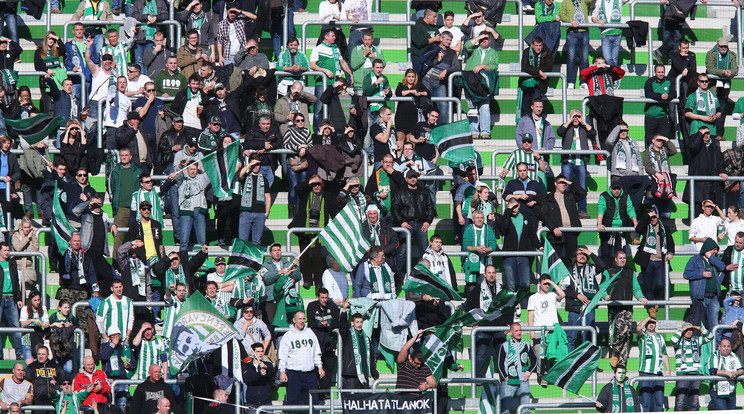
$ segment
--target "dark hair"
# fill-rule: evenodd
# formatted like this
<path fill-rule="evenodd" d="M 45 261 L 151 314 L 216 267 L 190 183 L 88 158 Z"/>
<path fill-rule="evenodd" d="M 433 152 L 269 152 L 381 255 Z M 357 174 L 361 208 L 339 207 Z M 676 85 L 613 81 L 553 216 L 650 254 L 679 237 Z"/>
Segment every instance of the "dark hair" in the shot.
<path fill-rule="evenodd" d="M 141 66 L 139 64 L 135 63 L 131 63 L 127 66 L 130 68 L 132 68 L 138 72 L 141 72 Z"/>
<path fill-rule="evenodd" d="M 141 183 L 146 178 L 150 177 L 150 174 L 148 173 L 141 173 L 138 178 L 138 181 Z"/>
<path fill-rule="evenodd" d="M 362 36 L 374 36 L 373 31 L 372 29 L 366 29 L 362 31 Z"/>
<path fill-rule="evenodd" d="M 436 239 L 443 240 L 442 236 L 440 234 L 434 233 L 430 238 L 430 242 L 434 241 Z"/>
<path fill-rule="evenodd" d="M 679 45 L 684 45 L 689 46 L 690 42 L 686 38 L 682 38 L 679 43 Z"/>
<path fill-rule="evenodd" d="M 378 58 L 375 58 L 372 62 L 372 66 L 373 66 L 379 63 L 380 65 L 381 63 L 384 67 L 384 61 Z"/>
<path fill-rule="evenodd" d="M 320 287 L 322 288 L 317 289 L 316 294 L 318 296 L 320 296 L 322 294 L 329 294 L 329 292 L 326 288 Z"/>
<path fill-rule="evenodd" d="M 187 31 L 186 35 L 187 39 L 190 35 L 196 34 L 198 37 L 199 33 L 196 29 L 192 28 Z"/>
<path fill-rule="evenodd" d="M 123 286 L 123 283 L 121 279 L 113 279 L 112 284 L 112 286 L 116 284 L 122 284 Z"/>
<path fill-rule="evenodd" d="M 626 366 L 622 364 L 617 364 L 614 369 L 613 372 L 617 371 L 619 369 L 625 369 L 627 370 Z"/>
<path fill-rule="evenodd" d="M 661 67 L 665 69 L 665 65 L 661 64 L 655 64 L 654 66 L 654 70 L 659 67 Z"/>
<path fill-rule="evenodd" d="M 421 360 L 423 364 L 423 361 L 424 357 L 423 356 L 423 352 L 420 350 L 415 350 L 410 354 L 410 358 L 416 360 Z"/>
<path fill-rule="evenodd" d="M 216 289 L 218 286 L 218 284 L 216 282 L 212 281 L 208 281 L 206 285 L 208 288 L 210 285 L 214 285 Z"/>
<path fill-rule="evenodd" d="M 445 11 L 443 16 L 446 20 L 447 17 L 454 17 L 455 15 L 453 11 L 448 11 L 450 10 L 446 11 Z"/>
<path fill-rule="evenodd" d="M 193 81 L 199 82 L 200 84 L 201 80 L 201 77 L 196 73 L 195 73 L 191 75 L 188 80 L 189 83 Z"/>
<path fill-rule="evenodd" d="M 354 313 L 351 318 L 352 321 L 356 319 L 362 319 L 364 318 L 362 314 L 357 312 L 358 313 Z"/>
<path fill-rule="evenodd" d="M 67 299 L 60 299 L 58 303 L 58 309 L 64 305 L 66 304 L 71 305 L 71 302 Z"/>
<path fill-rule="evenodd" d="M 298 41 L 297 37 L 289 37 L 286 43 L 286 45 L 289 45 L 290 43 L 297 42 L 299 43 L 299 39 Z"/>
<path fill-rule="evenodd" d="M 201 66 L 204 67 L 211 67 L 209 68 L 213 67 L 213 63 L 211 61 L 207 60 L 208 61 L 203 62 Z"/>
<path fill-rule="evenodd" d="M 114 28 L 111 28 L 107 30 L 107 35 L 110 34 L 114 33 L 118 34 L 118 29 Z"/>
<path fill-rule="evenodd" d="M 251 345 L 251 349 L 255 351 L 256 349 L 260 348 L 264 348 L 264 347 L 263 343 L 259 342 L 256 342 Z"/>
<path fill-rule="evenodd" d="M 543 37 L 538 36 L 534 36 L 532 42 L 532 44 L 543 44 L 544 42 L 542 38 Z"/>
<path fill-rule="evenodd" d="M 27 307 L 27 317 L 32 320 L 34 311 L 38 312 L 40 318 L 42 317 L 43 309 L 43 304 L 41 301 L 38 308 L 33 308 L 31 301 L 34 297 L 40 296 L 40 292 L 36 290 L 33 290 L 29 292 L 26 303 Z"/>
<path fill-rule="evenodd" d="M 384 250 L 382 246 L 376 245 L 375 246 L 371 246 L 369 250 L 368 249 L 368 254 L 370 258 L 376 258 L 379 254 L 380 253 L 384 253 Z"/>
<path fill-rule="evenodd" d="M 541 282 L 547 279 L 548 280 L 552 279 L 551 278 L 549 274 L 542 274 L 539 279 L 539 282 Z"/>
<path fill-rule="evenodd" d="M 543 102 L 542 98 L 538 97 L 537 97 L 533 99 L 531 103 L 533 106 L 536 103 L 543 103 Z"/>

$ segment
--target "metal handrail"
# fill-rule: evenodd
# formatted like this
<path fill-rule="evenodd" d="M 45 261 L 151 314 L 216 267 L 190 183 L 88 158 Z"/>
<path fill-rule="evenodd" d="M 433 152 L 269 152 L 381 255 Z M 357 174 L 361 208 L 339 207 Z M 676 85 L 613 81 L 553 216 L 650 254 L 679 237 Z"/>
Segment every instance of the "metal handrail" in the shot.
<path fill-rule="evenodd" d="M 406 237 L 406 274 L 410 274 L 412 269 L 411 256 L 411 245 L 412 239 L 410 230 L 402 227 L 393 227 L 392 229 L 398 233 L 403 233 Z M 287 229 L 285 251 L 291 251 L 291 235 L 295 233 L 319 233 L 324 229 L 320 228 L 298 227 Z"/>
<path fill-rule="evenodd" d="M 46 289 L 47 281 L 47 256 L 43 253 L 39 251 L 30 251 L 26 252 L 20 251 L 10 251 L 10 258 L 27 257 L 35 257 L 39 259 L 39 268 L 41 268 L 40 275 L 39 286 L 41 298 L 41 303 L 45 306 L 49 307 Z M 8 187 L 6 186 L 6 192 Z"/>
<path fill-rule="evenodd" d="M 343 339 L 339 329 L 335 329 L 330 332 L 334 333 L 337 339 L 336 344 L 337 348 L 336 357 L 337 366 L 336 373 L 337 386 L 340 390 L 342 387 L 342 372 L 343 360 L 342 362 Z M 274 330 L 275 334 L 281 333 L 283 334 L 289 331 L 289 328 L 282 328 L 276 327 Z M 278 365 L 276 368 L 278 371 Z"/>
<path fill-rule="evenodd" d="M 416 23 L 407 19 L 402 21 L 374 21 L 376 20 L 353 22 L 355 21 L 339 20 L 334 20 L 333 24 L 337 26 L 365 25 L 374 26 L 408 26 L 408 33 L 406 37 L 407 57 L 408 61 L 411 62 L 411 56 L 410 52 L 411 44 L 410 28 Z M 303 22 L 301 29 L 301 40 L 300 44 L 303 55 L 306 51 L 306 33 L 308 25 L 327 25 L 331 23 L 321 20 L 310 20 Z"/>
<path fill-rule="evenodd" d="M 659 381 L 668 382 L 691 381 L 711 381 L 730 380 L 730 378 L 712 375 L 674 375 L 670 376 L 642 376 L 631 378 L 629 384 L 632 388 L 637 382 L 648 382 Z M 742 375 L 737 377 L 737 381 L 743 379 L 744 375 Z"/>
<path fill-rule="evenodd" d="M 403 388 L 385 389 L 357 389 L 349 389 L 311 390 L 310 394 L 325 392 L 330 392 L 331 397 L 325 406 L 314 406 L 311 398 L 310 397 L 308 408 L 309 413 L 314 412 L 313 409 L 329 409 L 331 414 L 335 413 L 335 400 L 333 397 L 333 392 L 337 392 L 340 398 L 342 393 L 353 394 L 366 394 L 389 393 L 418 393 L 422 394 L 427 393 L 431 393 L 432 397 L 432 413 L 438 413 L 437 406 L 438 400 L 437 395 L 438 391 L 436 387 L 423 391 L 423 392 L 418 389 L 407 389 Z M 291 410 L 293 406 L 284 406 L 284 409 Z M 500 409 L 500 401 L 496 403 L 496 407 Z M 259 407 L 257 412 L 260 412 L 262 407 Z M 275 408 L 280 406 L 271 406 Z M 296 406 L 300 408 L 305 406 Z"/>
<path fill-rule="evenodd" d="M 725 181 L 719 176 L 688 176 L 682 175 L 677 177 L 677 181 L 689 181 L 689 192 L 690 196 L 689 205 L 690 210 L 689 219 L 692 220 L 695 218 L 695 181 Z M 744 176 L 729 176 L 726 181 L 730 180 L 733 181 L 744 181 Z"/>
<path fill-rule="evenodd" d="M 86 86 L 85 77 L 82 71 L 78 72 L 70 71 L 68 69 L 67 74 L 68 77 L 72 76 L 80 78 L 81 90 L 81 104 L 85 100 L 87 96 L 86 91 Z M 41 71 L 21 71 L 17 72 L 18 77 L 29 76 L 45 76 L 47 72 Z"/>
<path fill-rule="evenodd" d="M 637 97 L 639 98 L 629 97 L 623 97 L 623 103 L 638 103 L 667 104 L 667 105 L 680 102 L 679 98 L 676 98 L 666 101 Z M 589 101 L 589 97 L 585 97 L 582 101 L 581 109 L 582 117 L 586 118 L 588 105 Z"/>
<path fill-rule="evenodd" d="M 274 72 L 275 76 L 300 76 L 304 77 L 315 76 L 320 76 L 322 81 L 323 90 L 327 89 L 328 83 L 328 78 L 326 74 L 322 71 L 318 71 L 308 70 L 299 74 L 291 73 L 293 72 L 279 71 L 278 70 Z M 327 105 L 323 104 L 323 117 L 328 119 L 328 112 Z M 287 38 L 285 34 L 285 39 Z M 320 101 L 318 100 L 316 104 Z"/>
<path fill-rule="evenodd" d="M 554 149 L 550 150 L 537 151 L 542 155 L 603 155 L 606 157 L 610 157 L 610 152 L 605 150 L 559 150 Z M 514 152 L 514 150 L 496 150 L 492 152 L 491 159 L 491 167 L 493 176 L 497 175 L 496 171 L 497 167 L 496 159 L 498 155 L 510 154 Z M 607 177 L 608 188 L 611 183 L 611 176 L 608 172 Z"/>
<path fill-rule="evenodd" d="M 450 104 L 449 118 L 448 121 L 449 123 L 454 122 L 454 115 L 451 109 L 451 104 L 454 103 L 456 107 L 459 119 L 462 120 L 462 105 L 461 100 L 455 97 L 450 96 L 448 97 L 431 97 L 432 102 L 449 102 Z M 368 102 L 413 102 L 415 98 L 411 97 L 401 97 L 393 96 L 389 98 L 383 97 L 371 96 L 366 97 Z"/>
<path fill-rule="evenodd" d="M 68 26 L 80 23 L 86 26 L 124 26 L 124 20 L 101 21 L 93 20 L 71 20 L 64 23 L 63 28 L 63 42 L 67 44 L 68 38 Z M 174 52 L 177 51 L 179 45 L 182 33 L 181 23 L 169 17 L 169 20 L 165 20 L 160 22 L 156 22 L 156 25 L 169 25 L 169 42 Z M 175 26 L 176 28 L 176 36 L 174 39 L 171 28 Z M 177 38 L 179 42 L 175 42 Z M 137 25 L 141 24 L 139 21 Z"/>
<path fill-rule="evenodd" d="M 506 326 L 476 326 L 471 333 L 471 344 L 470 348 L 471 364 L 471 380 L 476 381 L 476 356 L 477 344 L 475 339 L 475 335 L 480 332 L 507 332 L 511 329 Z M 598 334 L 596 327 L 588 326 L 562 326 L 563 331 L 585 331 L 590 332 L 591 336 L 592 344 L 596 346 Z M 522 332 L 540 332 L 544 329 L 548 332 L 554 331 L 554 326 L 543 327 L 541 326 L 522 326 Z M 592 376 L 592 396 L 596 397 L 597 393 L 597 377 L 595 372 Z M 476 388 L 474 382 L 471 388 L 471 397 L 476 399 Z"/>
<path fill-rule="evenodd" d="M 727 7 L 735 7 L 735 18 L 739 25 L 739 32 L 736 36 L 737 42 L 736 42 L 738 57 L 738 64 L 740 67 L 744 65 L 744 61 L 742 56 L 741 21 L 742 23 L 741 14 L 741 9 L 733 5 L 733 3 L 725 1 L 709 1 L 706 3 L 696 2 L 696 6 L 704 6 Z M 635 8 L 636 4 L 648 4 L 657 5 L 659 4 L 658 0 L 630 0 L 629 4 L 630 8 L 630 19 L 635 21 Z M 653 25 L 649 25 L 649 30 L 651 35 L 651 29 Z M 649 40 L 652 38 L 649 35 Z"/>
<path fill-rule="evenodd" d="M 572 408 L 595 408 L 595 402 L 560 402 L 554 403 L 551 402 L 547 403 L 534 403 L 520 404 L 517 409 L 516 414 L 523 414 L 527 410 L 534 409 L 538 410 L 543 409 L 553 409 L 557 408 L 561 409 Z"/>
<path fill-rule="evenodd" d="M 568 113 L 567 104 L 567 88 L 566 75 L 559 72 L 548 72 L 544 74 L 549 78 L 561 78 L 561 97 L 563 122 L 566 122 Z M 448 96 L 453 96 L 454 82 L 454 78 L 462 75 L 462 71 L 457 71 L 449 74 L 448 79 Z M 508 71 L 504 72 L 499 72 L 498 77 L 529 77 L 533 76 L 525 72 L 515 72 Z M 516 7 L 521 10 L 520 6 Z M 521 48 L 520 50 L 520 57 L 521 55 Z M 451 107 L 450 112 L 451 114 Z"/>

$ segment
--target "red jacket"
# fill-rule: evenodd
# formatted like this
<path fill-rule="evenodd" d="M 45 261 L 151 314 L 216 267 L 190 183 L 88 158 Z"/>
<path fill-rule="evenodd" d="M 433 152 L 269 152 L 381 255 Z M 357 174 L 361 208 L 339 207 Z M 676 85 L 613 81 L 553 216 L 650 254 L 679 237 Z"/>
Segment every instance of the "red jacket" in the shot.
<path fill-rule="evenodd" d="M 595 89 L 594 81 L 599 81 L 600 94 L 603 95 L 607 94 L 607 89 L 613 87 L 613 85 L 606 85 L 603 77 L 595 76 L 595 71 L 597 71 L 597 65 L 592 65 L 580 71 L 580 77 L 587 84 L 590 97 L 595 95 L 594 89 Z M 625 71 L 619 67 L 611 66 L 606 70 L 612 82 L 614 82 L 620 79 L 625 75 Z"/>
<path fill-rule="evenodd" d="M 102 387 L 101 391 L 92 391 L 88 397 L 84 401 L 82 405 L 85 406 L 90 406 L 93 399 L 94 399 L 99 403 L 107 403 L 111 390 L 106 374 L 102 370 L 96 369 L 90 377 L 86 372 L 81 372 L 76 375 L 73 382 L 74 387 L 74 391 L 78 392 L 83 389 L 87 388 L 89 385 L 97 380 L 101 380 Z"/>

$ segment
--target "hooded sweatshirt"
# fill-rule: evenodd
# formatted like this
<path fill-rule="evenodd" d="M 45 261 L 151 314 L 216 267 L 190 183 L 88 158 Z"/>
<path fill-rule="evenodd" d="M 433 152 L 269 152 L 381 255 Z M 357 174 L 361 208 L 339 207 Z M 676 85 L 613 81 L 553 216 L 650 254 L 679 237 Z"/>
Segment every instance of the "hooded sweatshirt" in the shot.
<path fill-rule="evenodd" d="M 683 277 L 689 281 L 690 287 L 690 297 L 694 300 L 702 300 L 706 297 L 713 297 L 720 294 L 720 287 L 723 280 L 723 272 L 725 268 L 725 264 L 715 255 L 705 258 L 705 253 L 718 248 L 718 244 L 711 238 L 707 238 L 700 249 L 700 253 L 690 258 L 684 270 Z M 704 278 L 703 274 L 707 271 L 713 272 L 713 278 Z"/>

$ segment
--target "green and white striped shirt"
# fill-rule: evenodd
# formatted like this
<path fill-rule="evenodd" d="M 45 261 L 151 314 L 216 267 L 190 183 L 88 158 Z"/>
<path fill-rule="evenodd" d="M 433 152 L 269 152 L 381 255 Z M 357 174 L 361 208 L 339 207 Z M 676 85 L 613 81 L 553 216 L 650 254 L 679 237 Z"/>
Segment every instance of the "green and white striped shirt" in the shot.
<path fill-rule="evenodd" d="M 161 354 L 166 354 L 168 351 L 168 345 L 165 339 L 159 336 L 155 336 L 152 340 L 148 341 L 143 338 L 139 348 L 139 359 L 135 379 L 146 379 L 148 375 L 148 369 L 150 365 L 155 364 L 160 365 L 161 360 L 160 359 Z"/>
<path fill-rule="evenodd" d="M 180 309 L 184 302 L 179 301 L 178 299 L 174 294 L 173 299 L 173 304 L 165 309 L 164 330 L 162 335 L 166 338 L 170 338 L 173 327 L 176 317 L 179 313 Z"/>
<path fill-rule="evenodd" d="M 113 294 L 104 299 L 98 309 L 96 317 L 96 325 L 101 333 L 108 333 L 108 327 L 115 326 L 120 330 L 122 342 L 128 340 L 127 332 L 132 329 L 134 321 L 134 316 L 132 303 L 131 299 L 124 296 L 117 300 Z"/>
<path fill-rule="evenodd" d="M 663 356 L 667 355 L 666 345 L 663 337 L 657 333 L 644 332 L 639 343 L 639 372 L 651 374 L 658 374 L 663 373 Z"/>
<path fill-rule="evenodd" d="M 671 338 L 670 341 L 675 350 L 676 368 L 676 373 L 686 375 L 693 374 L 697 374 L 701 367 L 701 347 L 705 344 L 712 341 L 714 336 L 712 332 L 707 330 L 701 326 L 701 337 L 692 336 L 689 340 L 683 337 L 683 331 L 681 327 Z"/>
<path fill-rule="evenodd" d="M 510 154 L 505 163 L 503 168 L 512 172 L 512 179 L 517 179 L 517 174 L 516 165 L 522 162 L 526 163 L 529 171 L 528 177 L 532 180 L 537 180 L 538 162 L 534 157 L 533 153 L 525 153 L 522 149 L 518 149 Z"/>
<path fill-rule="evenodd" d="M 730 272 L 730 286 L 729 291 L 733 291 L 742 292 L 744 289 L 744 250 L 738 252 L 734 247 L 731 254 L 731 263 L 740 265 L 737 269 Z"/>

